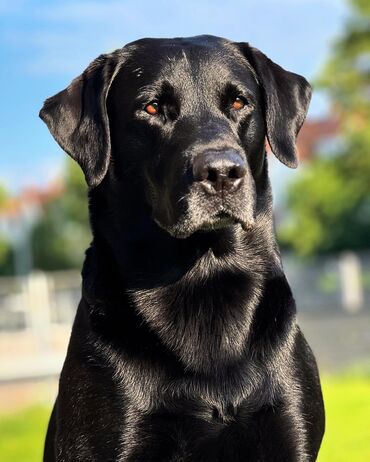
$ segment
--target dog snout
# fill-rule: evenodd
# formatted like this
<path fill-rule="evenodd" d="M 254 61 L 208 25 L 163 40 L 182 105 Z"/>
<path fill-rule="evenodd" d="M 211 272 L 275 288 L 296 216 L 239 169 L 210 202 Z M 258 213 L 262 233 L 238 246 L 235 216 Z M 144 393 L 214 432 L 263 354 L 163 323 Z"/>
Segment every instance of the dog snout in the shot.
<path fill-rule="evenodd" d="M 193 166 L 193 174 L 194 180 L 200 184 L 208 194 L 227 193 L 231 193 L 237 190 L 240 186 L 247 172 L 246 162 L 237 151 L 231 150 L 225 151 L 207 151 L 198 155 L 195 160 Z"/>

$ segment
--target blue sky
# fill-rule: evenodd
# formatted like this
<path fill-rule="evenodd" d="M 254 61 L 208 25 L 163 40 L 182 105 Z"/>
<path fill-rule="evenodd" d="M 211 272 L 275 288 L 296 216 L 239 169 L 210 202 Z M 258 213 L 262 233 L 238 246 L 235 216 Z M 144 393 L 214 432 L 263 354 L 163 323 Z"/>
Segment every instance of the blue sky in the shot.
<path fill-rule="evenodd" d="M 0 84 L 1 97 L 0 114 L 0 181 L 14 192 L 29 184 L 45 185 L 61 171 L 64 156 L 39 118 L 38 113 L 44 99 L 62 89 L 99 54 L 122 46 L 128 42 L 144 36 L 161 37 L 188 36 L 206 33 L 221 36 L 240 41 L 248 41 L 284 67 L 312 79 L 317 73 L 330 52 L 330 44 L 340 31 L 348 12 L 344 0 L 176 0 L 168 1 L 78 0 L 72 1 L 20 0 L 0 1 L 0 51 L 1 61 Z M 327 103 L 323 95 L 316 94 L 311 105 L 310 116 L 321 116 L 327 109 Z"/>

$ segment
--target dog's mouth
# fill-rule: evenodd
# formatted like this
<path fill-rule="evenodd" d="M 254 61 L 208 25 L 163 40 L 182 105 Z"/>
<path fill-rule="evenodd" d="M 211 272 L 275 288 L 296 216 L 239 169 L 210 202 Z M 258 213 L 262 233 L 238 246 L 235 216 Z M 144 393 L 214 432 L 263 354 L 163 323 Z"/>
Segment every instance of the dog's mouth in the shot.
<path fill-rule="evenodd" d="M 221 211 L 214 216 L 209 219 L 200 226 L 199 231 L 208 231 L 221 229 L 240 223 L 238 219 L 225 211 Z"/>
<path fill-rule="evenodd" d="M 195 201 L 191 196 L 183 212 L 174 217 L 164 213 L 154 213 L 158 210 L 155 210 L 152 216 L 154 220 L 161 228 L 169 233 L 173 237 L 182 239 L 190 237 L 193 234 L 199 232 L 208 232 L 217 231 L 237 226 L 241 226 L 246 231 L 251 229 L 254 224 L 254 211 L 253 202 L 247 203 L 241 201 L 237 204 L 229 201 L 218 201 L 218 203 L 211 203 L 206 206 L 203 201 L 200 202 L 199 197 L 195 195 Z"/>

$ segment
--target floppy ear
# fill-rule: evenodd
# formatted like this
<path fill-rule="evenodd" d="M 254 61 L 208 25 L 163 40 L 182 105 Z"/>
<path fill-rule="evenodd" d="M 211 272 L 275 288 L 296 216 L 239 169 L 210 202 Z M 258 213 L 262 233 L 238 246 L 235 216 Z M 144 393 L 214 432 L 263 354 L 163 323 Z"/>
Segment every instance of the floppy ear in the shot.
<path fill-rule="evenodd" d="M 311 87 L 304 77 L 287 71 L 272 61 L 265 55 L 257 49 L 249 46 L 247 43 L 241 44 L 243 53 L 256 73 L 257 79 L 262 91 L 264 101 L 266 122 L 267 136 L 270 145 L 273 152 L 278 159 L 286 165 L 292 168 L 296 168 L 298 164 L 296 144 L 296 138 L 306 117 L 312 91 Z"/>
<path fill-rule="evenodd" d="M 95 59 L 79 77 L 75 78 L 69 86 L 64 90 L 46 100 L 40 112 L 41 119 L 45 122 L 56 141 L 70 156 L 78 162 L 84 172 L 87 184 L 91 187 L 97 186 L 102 180 L 106 174 L 110 158 L 110 141 L 109 122 L 107 113 L 106 102 L 109 89 L 119 68 L 117 54 L 113 53 L 106 55 L 102 55 Z"/>

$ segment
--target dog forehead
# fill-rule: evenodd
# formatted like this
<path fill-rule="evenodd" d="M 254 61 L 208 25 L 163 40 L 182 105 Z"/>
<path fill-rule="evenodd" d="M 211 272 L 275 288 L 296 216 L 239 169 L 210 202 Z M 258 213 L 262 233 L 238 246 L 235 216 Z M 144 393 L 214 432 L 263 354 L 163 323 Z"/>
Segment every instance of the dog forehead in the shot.
<path fill-rule="evenodd" d="M 130 74 L 142 80 L 158 80 L 163 79 L 177 83 L 183 83 L 194 79 L 198 85 L 219 81 L 224 82 L 229 79 L 237 79 L 246 83 L 250 80 L 252 87 L 255 82 L 253 70 L 234 42 L 218 37 L 206 35 L 192 37 L 167 39 L 146 38 L 130 43 L 125 47 L 129 53 L 129 66 Z"/>
<path fill-rule="evenodd" d="M 125 48 L 129 48 L 133 47 L 137 49 L 144 49 L 148 52 L 155 53 L 168 53 L 171 49 L 175 52 L 182 49 L 195 49 L 212 50 L 219 49 L 223 46 L 232 43 L 231 41 L 220 37 L 208 35 L 198 35 L 200 36 L 186 37 L 164 38 L 143 38 L 125 45 Z"/>

